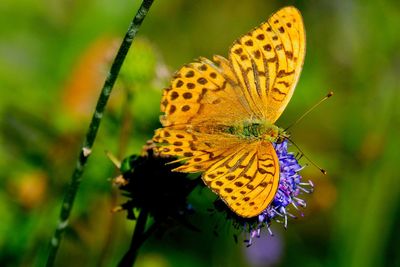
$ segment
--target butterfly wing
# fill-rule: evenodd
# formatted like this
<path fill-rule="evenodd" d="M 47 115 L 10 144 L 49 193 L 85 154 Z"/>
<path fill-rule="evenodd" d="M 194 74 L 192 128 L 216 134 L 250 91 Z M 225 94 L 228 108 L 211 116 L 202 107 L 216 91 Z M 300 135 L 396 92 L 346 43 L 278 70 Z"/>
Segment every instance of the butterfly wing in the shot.
<path fill-rule="evenodd" d="M 183 67 L 175 74 L 170 87 L 164 90 L 161 102 L 161 111 L 165 113 L 159 118 L 164 128 L 157 129 L 153 138 L 154 142 L 160 144 L 157 149 L 161 155 L 165 155 L 179 157 L 187 162 L 181 167 L 175 170 L 185 172 L 193 172 L 204 171 L 216 160 L 231 153 L 231 149 L 240 145 L 242 141 L 226 131 L 228 127 L 255 115 L 244 97 L 241 89 L 237 87 L 237 81 L 225 58 L 216 56 L 216 64 L 204 58 Z"/>
<path fill-rule="evenodd" d="M 206 185 L 212 189 L 234 212 L 243 217 L 252 217 L 261 213 L 270 203 L 273 199 L 279 183 L 279 162 L 275 151 L 271 143 L 262 141 L 256 142 L 244 141 L 234 136 L 224 135 L 212 135 L 201 133 L 190 133 L 183 129 L 178 129 L 175 127 L 158 129 L 153 140 L 164 145 L 159 148 L 160 153 L 164 155 L 179 156 L 181 160 L 187 160 L 184 164 L 173 170 L 184 172 L 195 172 L 204 171 L 202 178 Z"/>
<path fill-rule="evenodd" d="M 246 101 L 241 89 L 236 86 L 237 82 L 235 77 L 226 72 L 223 65 L 218 65 L 207 59 L 203 58 L 198 61 L 182 67 L 174 76 L 169 88 L 164 89 L 161 104 L 161 111 L 166 113 L 159 119 L 164 127 L 177 126 L 185 126 L 187 127 L 196 125 L 203 126 L 219 124 L 231 125 L 252 116 L 253 112 Z M 226 62 L 226 59 L 220 57 L 220 62 Z"/>
<path fill-rule="evenodd" d="M 270 142 L 257 142 L 241 146 L 236 147 L 234 152 L 218 161 L 214 163 L 204 172 L 202 177 L 205 182 L 214 192 L 218 194 L 221 198 L 234 212 L 243 217 L 252 217 L 261 213 L 270 204 L 274 197 L 279 183 L 279 162 L 275 150 Z"/>
<path fill-rule="evenodd" d="M 244 94 L 248 102 L 252 103 L 258 112 L 262 113 L 264 118 L 273 123 L 277 120 L 290 100 L 298 80 L 304 60 L 305 54 L 305 30 L 300 12 L 295 7 L 285 7 L 273 14 L 267 21 L 234 42 L 230 50 L 230 62 L 239 83 L 244 90 Z"/>
<path fill-rule="evenodd" d="M 231 135 L 223 134 L 210 134 L 203 132 L 198 132 L 175 126 L 156 130 L 153 140 L 157 143 L 162 144 L 162 146 L 158 147 L 158 151 L 161 155 L 168 156 L 179 157 L 178 161 L 185 161 L 183 165 L 173 170 L 190 173 L 205 171 L 213 164 L 223 158 L 235 153 L 239 147 L 243 147 L 246 145 L 237 138 Z"/>

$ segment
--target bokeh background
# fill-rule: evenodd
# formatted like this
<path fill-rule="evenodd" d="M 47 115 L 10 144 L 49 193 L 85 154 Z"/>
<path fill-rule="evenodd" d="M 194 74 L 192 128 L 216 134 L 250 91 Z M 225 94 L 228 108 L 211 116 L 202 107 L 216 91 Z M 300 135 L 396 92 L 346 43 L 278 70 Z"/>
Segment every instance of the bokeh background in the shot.
<path fill-rule="evenodd" d="M 194 224 L 203 231 L 199 233 L 176 226 L 163 236 L 152 237 L 140 250 L 137 266 L 400 266 L 400 203 L 399 199 L 400 121 L 400 6 L 398 1 L 353 0 L 321 1 L 202 0 L 198 1 L 173 0 L 163 1 L 156 0 L 131 50 L 104 117 L 72 214 L 70 225 L 59 251 L 56 266 L 115 266 L 128 247 L 134 222 L 127 220 L 125 213 L 110 213 L 111 209 L 125 200 L 109 180 L 118 173 L 103 152 L 109 150 L 121 158 L 138 152 L 158 126 L 160 90 L 167 85 L 170 73 L 199 56 L 211 57 L 214 53 L 226 56 L 230 43 L 269 17 L 273 12 L 286 5 L 295 5 L 303 14 L 307 35 L 307 54 L 302 74 L 294 96 L 278 124 L 283 127 L 291 123 L 332 89 L 335 95 L 291 130 L 292 137 L 307 155 L 329 172 L 325 177 L 314 166 L 307 167 L 302 173 L 305 179 L 311 179 L 315 185 L 315 193 L 305 197 L 308 204 L 303 217 L 290 221 L 287 231 L 279 224 L 273 224 L 274 237 L 264 233 L 249 249 L 240 241 L 235 244 L 229 222 L 220 217 L 210 217 L 206 210 L 215 197 L 207 192 L 196 192 L 191 198 L 201 204 Z M 108 1 L 103 0 L 65 1 L 1 0 L 0 7 L 0 124 L 1 132 L 0 165 L 0 266 L 41 266 L 45 260 L 47 245 L 57 221 L 60 205 L 97 97 L 117 47 L 140 3 L 126 0 Z"/>

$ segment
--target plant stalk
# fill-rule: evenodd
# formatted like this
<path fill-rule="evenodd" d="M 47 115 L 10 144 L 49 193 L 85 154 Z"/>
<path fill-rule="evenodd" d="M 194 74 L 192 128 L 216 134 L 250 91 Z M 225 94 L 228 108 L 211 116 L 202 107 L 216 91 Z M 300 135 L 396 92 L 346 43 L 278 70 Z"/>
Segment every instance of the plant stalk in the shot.
<path fill-rule="evenodd" d="M 59 217 L 58 223 L 50 242 L 46 266 L 50 267 L 54 266 L 56 255 L 62 239 L 62 235 L 68 225 L 70 215 L 78 189 L 80 185 L 83 171 L 88 159 L 92 152 L 92 148 L 95 140 L 106 105 L 122 65 L 128 52 L 133 40 L 136 35 L 154 0 L 143 0 L 143 1 L 130 25 L 114 60 L 101 92 L 81 149 L 77 161 L 76 165 L 71 177 L 69 186 L 63 200 Z"/>
<path fill-rule="evenodd" d="M 131 241 L 130 247 L 121 260 L 118 265 L 118 267 L 132 267 L 135 261 L 140 247 L 144 241 L 144 232 L 148 215 L 148 214 L 147 210 L 143 209 L 142 209 L 137 220 L 134 231 Z"/>

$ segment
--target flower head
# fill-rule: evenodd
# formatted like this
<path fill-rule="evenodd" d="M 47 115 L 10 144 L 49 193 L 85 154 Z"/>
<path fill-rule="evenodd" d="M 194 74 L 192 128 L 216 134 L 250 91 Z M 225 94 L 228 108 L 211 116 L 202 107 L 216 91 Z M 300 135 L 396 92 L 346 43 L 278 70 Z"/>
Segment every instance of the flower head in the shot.
<path fill-rule="evenodd" d="M 280 168 L 280 179 L 277 192 L 271 204 L 260 214 L 256 217 L 250 218 L 242 218 L 236 215 L 232 212 L 228 211 L 227 217 L 234 220 L 233 221 L 235 228 L 244 229 L 249 235 L 246 241 L 249 247 L 251 245 L 254 237 L 259 237 L 263 228 L 266 228 L 268 232 L 272 235 L 270 228 L 272 221 L 283 223 L 284 227 L 287 228 L 287 217 L 296 217 L 288 211 L 290 210 L 291 206 L 298 210 L 298 206 L 305 207 L 306 205 L 305 201 L 297 197 L 302 193 L 312 193 L 313 185 L 311 181 L 306 182 L 302 182 L 302 178 L 299 173 L 303 168 L 294 154 L 288 151 L 288 141 L 286 140 L 280 143 L 274 143 L 274 147 L 278 156 Z M 222 210 L 221 201 L 217 200 L 216 203 L 216 210 Z"/>
<path fill-rule="evenodd" d="M 121 175 L 114 181 L 129 199 L 116 210 L 126 210 L 128 214 L 128 219 L 136 219 L 134 212 L 135 209 L 144 209 L 158 222 L 162 224 L 168 224 L 174 221 L 182 223 L 195 231 L 197 229 L 187 221 L 187 216 L 193 213 L 193 209 L 187 199 L 188 196 L 199 183 L 198 179 L 188 179 L 187 174 L 170 171 L 178 165 L 176 164 L 167 164 L 172 159 L 155 156 L 151 148 L 146 151 L 145 155 L 138 156 L 134 155 L 126 158 L 122 161 L 120 169 Z"/>
<path fill-rule="evenodd" d="M 305 207 L 307 202 L 297 197 L 301 192 L 308 193 L 312 193 L 313 185 L 311 181 L 305 182 L 301 182 L 302 178 L 299 173 L 303 168 L 298 161 L 293 153 L 288 152 L 288 143 L 286 139 L 283 142 L 274 144 L 275 149 L 279 160 L 280 168 L 280 179 L 278 189 L 272 202 L 258 217 L 258 224 L 254 225 L 250 231 L 250 237 L 248 240 L 248 245 L 251 245 L 253 238 L 259 236 L 262 228 L 267 226 L 267 230 L 271 233 L 270 226 L 272 220 L 275 220 L 276 222 L 283 223 L 285 228 L 287 227 L 287 216 L 296 217 L 288 212 L 290 203 L 296 210 L 298 206 Z"/>

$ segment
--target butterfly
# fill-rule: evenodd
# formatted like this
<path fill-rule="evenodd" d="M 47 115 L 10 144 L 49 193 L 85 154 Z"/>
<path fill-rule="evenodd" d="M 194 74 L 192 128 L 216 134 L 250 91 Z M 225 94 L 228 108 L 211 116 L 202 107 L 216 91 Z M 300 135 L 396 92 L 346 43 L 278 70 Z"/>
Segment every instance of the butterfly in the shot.
<path fill-rule="evenodd" d="M 305 32 L 301 13 L 294 7 L 284 7 L 275 13 L 265 22 L 234 42 L 229 51 L 229 59 L 217 55 L 211 60 L 201 57 L 195 62 L 185 65 L 175 73 L 169 87 L 164 89 L 161 101 L 161 111 L 165 113 L 159 118 L 163 127 L 156 130 L 153 139 L 157 151 L 160 155 L 177 157 L 183 164 L 173 170 L 188 173 L 202 172 L 202 180 L 214 192 L 238 215 L 244 217 L 253 217 L 260 214 L 272 201 L 277 191 L 280 177 L 279 161 L 273 143 L 278 143 L 289 137 L 282 129 L 274 125 L 287 105 L 291 98 L 300 75 L 305 55 Z"/>

